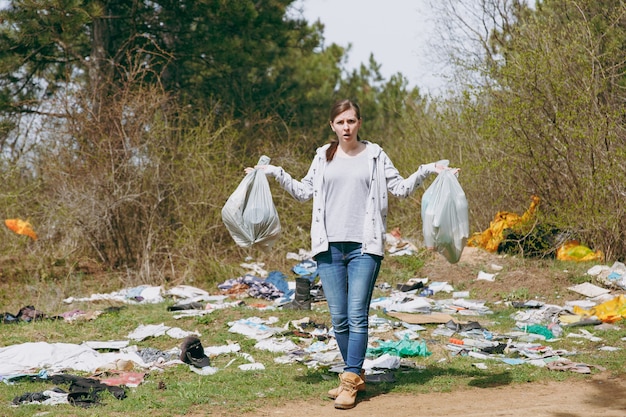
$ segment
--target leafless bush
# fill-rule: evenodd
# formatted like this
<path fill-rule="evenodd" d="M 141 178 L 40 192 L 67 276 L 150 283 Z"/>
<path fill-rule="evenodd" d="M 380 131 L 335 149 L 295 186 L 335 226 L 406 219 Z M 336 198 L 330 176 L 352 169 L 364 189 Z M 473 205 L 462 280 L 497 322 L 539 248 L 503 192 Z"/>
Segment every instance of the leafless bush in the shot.
<path fill-rule="evenodd" d="M 626 147 L 623 125 L 624 90 L 620 87 L 626 62 L 620 46 L 623 41 L 624 4 L 617 2 L 572 1 L 551 2 L 542 6 L 538 13 L 531 13 L 514 0 L 490 0 L 473 4 L 478 11 L 473 18 L 482 16 L 482 29 L 492 28 L 488 31 L 473 31 L 483 52 L 466 55 L 457 51 L 457 62 L 466 63 L 464 70 L 472 69 L 482 76 L 481 83 L 467 84 L 457 103 L 448 100 L 451 110 L 445 120 L 452 134 L 471 143 L 467 150 L 463 176 L 470 179 L 465 188 L 470 198 L 470 206 L 476 223 L 486 228 L 490 219 L 484 210 L 524 211 L 531 194 L 542 198 L 540 209 L 541 221 L 572 233 L 586 244 L 604 251 L 608 259 L 625 259 L 626 213 L 622 202 L 626 193 L 624 158 Z M 471 25 L 466 16 L 456 15 L 457 20 Z"/>

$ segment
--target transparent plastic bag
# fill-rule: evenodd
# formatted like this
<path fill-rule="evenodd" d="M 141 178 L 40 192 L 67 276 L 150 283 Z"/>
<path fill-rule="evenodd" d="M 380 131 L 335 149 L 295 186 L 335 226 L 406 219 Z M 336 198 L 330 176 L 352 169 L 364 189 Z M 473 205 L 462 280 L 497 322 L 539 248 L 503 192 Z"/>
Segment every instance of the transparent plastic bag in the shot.
<path fill-rule="evenodd" d="M 456 176 L 452 170 L 443 170 L 425 192 L 422 198 L 421 213 L 425 246 L 440 253 L 451 263 L 458 263 L 469 235 L 469 223 L 468 206 L 465 194 Z"/>
<path fill-rule="evenodd" d="M 262 171 L 256 169 L 246 175 L 228 199 L 222 209 L 222 219 L 229 232 L 237 245 L 243 247 L 259 246 L 263 249 L 269 249 L 279 237 L 281 230 L 278 214 L 274 205 L 268 180 Z M 264 155 L 259 160 L 258 165 L 268 165 L 271 159 Z"/>

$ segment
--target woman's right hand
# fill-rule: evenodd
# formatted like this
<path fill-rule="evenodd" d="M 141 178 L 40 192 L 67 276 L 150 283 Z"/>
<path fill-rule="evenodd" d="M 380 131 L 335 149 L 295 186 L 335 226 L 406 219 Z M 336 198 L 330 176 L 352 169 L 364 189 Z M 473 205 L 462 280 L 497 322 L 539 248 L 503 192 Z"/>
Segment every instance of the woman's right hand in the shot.
<path fill-rule="evenodd" d="M 458 177 L 459 171 L 460 173 L 460 168 L 449 167 L 444 165 L 437 164 L 436 163 L 434 167 L 435 173 L 437 173 L 438 174 L 446 170 L 451 170 L 454 175 Z"/>

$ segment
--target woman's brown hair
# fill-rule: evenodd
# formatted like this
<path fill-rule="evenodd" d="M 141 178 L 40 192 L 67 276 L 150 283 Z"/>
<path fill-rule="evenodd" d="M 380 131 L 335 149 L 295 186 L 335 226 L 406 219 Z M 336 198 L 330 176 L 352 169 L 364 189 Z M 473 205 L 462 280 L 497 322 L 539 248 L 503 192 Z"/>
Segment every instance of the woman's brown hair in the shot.
<path fill-rule="evenodd" d="M 350 109 L 354 110 L 356 116 L 359 121 L 361 119 L 361 115 L 359 106 L 354 102 L 348 99 L 343 99 L 335 102 L 331 108 L 330 113 L 330 122 L 332 123 L 338 115 Z M 331 142 L 329 147 L 326 152 L 326 159 L 329 163 L 333 159 L 337 149 L 339 142 L 337 138 L 334 138 Z M 360 139 L 357 135 L 357 139 L 360 140 Z"/>

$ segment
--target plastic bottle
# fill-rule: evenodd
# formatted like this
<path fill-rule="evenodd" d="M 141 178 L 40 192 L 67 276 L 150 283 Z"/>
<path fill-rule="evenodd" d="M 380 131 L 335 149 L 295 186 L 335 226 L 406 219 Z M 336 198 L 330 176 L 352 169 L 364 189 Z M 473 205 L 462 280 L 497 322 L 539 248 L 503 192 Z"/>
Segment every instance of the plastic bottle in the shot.
<path fill-rule="evenodd" d="M 562 336 L 563 334 L 563 330 L 561 326 L 557 323 L 551 323 L 548 327 L 548 328 L 552 333 L 555 338 L 558 338 Z"/>
<path fill-rule="evenodd" d="M 466 338 L 464 340 L 463 338 L 463 343 L 465 346 L 469 346 L 479 348 L 487 347 L 488 346 L 492 346 L 491 342 L 476 340 L 478 339 Z"/>

